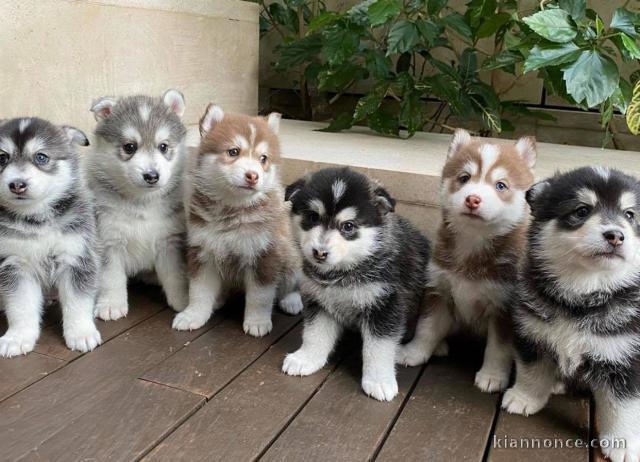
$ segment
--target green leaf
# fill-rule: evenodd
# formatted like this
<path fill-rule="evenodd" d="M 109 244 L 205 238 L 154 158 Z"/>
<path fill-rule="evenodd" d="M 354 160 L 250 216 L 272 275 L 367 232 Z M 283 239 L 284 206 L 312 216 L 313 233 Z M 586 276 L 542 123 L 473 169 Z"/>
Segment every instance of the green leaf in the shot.
<path fill-rule="evenodd" d="M 482 67 L 483 70 L 488 70 L 503 69 L 515 72 L 514 64 L 522 61 L 523 59 L 522 55 L 518 52 L 507 50 L 503 50 L 495 55 L 490 57 L 483 62 Z"/>
<path fill-rule="evenodd" d="M 389 85 L 385 82 L 380 82 L 373 87 L 369 92 L 369 93 L 359 99 L 354 112 L 353 117 L 354 122 L 362 120 L 371 113 L 377 110 L 386 95 Z"/>
<path fill-rule="evenodd" d="M 394 53 L 403 53 L 411 50 L 419 42 L 419 35 L 418 30 L 414 23 L 406 20 L 401 20 L 394 23 L 387 36 L 388 46 L 387 56 L 388 56 Z"/>
<path fill-rule="evenodd" d="M 314 59 L 322 49 L 322 37 L 318 34 L 313 34 L 293 42 L 279 46 L 276 50 L 278 54 L 275 67 L 281 69 L 288 69 L 297 66 Z"/>
<path fill-rule="evenodd" d="M 330 66 L 334 66 L 343 63 L 354 55 L 358 49 L 360 41 L 360 36 L 358 32 L 347 25 L 339 24 L 335 24 L 322 32 L 322 36 L 324 40 L 324 44 L 322 52 Z"/>
<path fill-rule="evenodd" d="M 433 22 L 429 20 L 420 20 L 420 19 L 415 22 L 417 28 L 421 35 L 426 41 L 429 45 L 433 45 L 436 39 L 441 33 L 441 29 L 438 25 Z"/>
<path fill-rule="evenodd" d="M 368 12 L 368 8 L 377 0 L 365 0 L 355 5 L 347 11 L 346 16 L 355 24 L 361 26 L 368 26 L 369 19 Z"/>
<path fill-rule="evenodd" d="M 625 115 L 632 98 L 633 88 L 630 83 L 625 80 L 621 78 L 619 84 L 618 88 L 616 89 L 611 97 L 611 101 L 614 107 L 622 114 Z"/>
<path fill-rule="evenodd" d="M 638 82 L 640 81 L 640 69 L 637 70 L 631 73 L 629 79 L 631 84 L 634 85 Z"/>
<path fill-rule="evenodd" d="M 623 8 L 617 8 L 614 12 L 610 26 L 611 28 L 616 29 L 630 36 L 635 37 L 638 35 L 635 28 L 635 23 L 637 23 L 638 19 L 637 15 Z"/>
<path fill-rule="evenodd" d="M 572 23 L 569 15 L 566 11 L 559 9 L 547 9 L 534 14 L 534 15 L 523 18 L 523 21 L 534 31 L 539 35 L 553 42 L 564 43 L 571 41 L 577 36 L 577 29 Z"/>
<path fill-rule="evenodd" d="M 563 78 L 566 84 L 567 92 L 579 103 L 586 102 L 587 107 L 593 107 L 598 105 L 612 95 L 618 85 L 619 79 L 619 72 L 615 63 L 609 58 L 593 50 L 583 51 L 577 61 L 563 68 Z"/>
<path fill-rule="evenodd" d="M 471 0 L 467 5 L 466 17 L 468 20 L 470 26 L 475 29 L 480 25 L 482 21 L 494 15 L 497 7 L 497 0 Z"/>
<path fill-rule="evenodd" d="M 459 34 L 464 38 L 468 40 L 472 40 L 472 31 L 465 19 L 465 17 L 458 13 L 453 13 L 449 15 L 441 18 L 442 23 Z"/>
<path fill-rule="evenodd" d="M 374 79 L 384 79 L 388 78 L 391 72 L 391 68 L 392 64 L 390 59 L 386 56 L 383 51 L 377 48 L 372 48 L 363 50 L 363 56 L 364 54 L 366 68 Z"/>
<path fill-rule="evenodd" d="M 477 53 L 475 49 L 471 48 L 467 48 L 460 54 L 459 70 L 461 78 L 465 81 L 469 80 L 474 78 L 477 70 Z"/>
<path fill-rule="evenodd" d="M 640 135 L 640 82 L 638 82 L 634 88 L 631 102 L 627 110 L 626 115 L 626 119 L 629 130 L 635 135 Z"/>
<path fill-rule="evenodd" d="M 559 3 L 560 8 L 569 13 L 572 18 L 576 21 L 579 21 L 585 18 L 586 12 L 586 0 L 560 0 Z"/>
<path fill-rule="evenodd" d="M 547 66 L 555 66 L 576 60 L 580 56 L 581 52 L 580 48 L 570 41 L 569 43 L 556 45 L 547 45 L 543 47 L 537 45 L 532 48 L 530 53 L 525 62 L 523 72 L 525 73 Z"/>
<path fill-rule="evenodd" d="M 370 115 L 367 120 L 369 127 L 378 132 L 387 135 L 399 136 L 399 128 L 398 119 L 394 115 L 390 114 L 380 108 Z"/>
<path fill-rule="evenodd" d="M 498 133 L 502 132 L 501 119 L 501 105 L 498 97 L 492 87 L 482 82 L 478 81 L 469 86 L 469 95 L 477 111 L 480 112 L 485 127 Z"/>
<path fill-rule="evenodd" d="M 398 15 L 402 10 L 402 5 L 399 0 L 378 0 L 369 6 L 368 11 L 369 22 L 372 27 L 384 24 L 392 18 Z"/>
<path fill-rule="evenodd" d="M 550 114 L 546 112 L 538 110 L 532 111 L 526 106 L 522 103 L 514 102 L 510 101 L 502 102 L 502 107 L 504 111 L 514 114 L 541 120 L 550 121 L 557 121 L 557 118 Z"/>
<path fill-rule="evenodd" d="M 605 27 L 604 28 L 604 23 L 601 18 L 600 16 L 597 16 L 595 21 L 596 25 L 596 35 L 597 37 L 601 37 L 604 31 Z"/>
<path fill-rule="evenodd" d="M 424 121 L 424 114 L 423 109 L 424 105 L 421 100 L 420 94 L 416 92 L 412 92 L 403 99 L 400 107 L 399 120 L 400 125 L 404 126 L 408 132 L 409 136 L 413 136 L 417 130 L 423 129 Z"/>
<path fill-rule="evenodd" d="M 622 32 L 621 37 L 622 43 L 632 59 L 640 59 L 640 49 L 634 39 Z"/>
<path fill-rule="evenodd" d="M 333 119 L 333 121 L 326 128 L 320 129 L 317 131 L 326 132 L 337 132 L 351 128 L 353 125 L 353 120 L 352 116 L 348 113 L 342 113 Z"/>
<path fill-rule="evenodd" d="M 356 81 L 364 78 L 365 72 L 363 68 L 352 63 L 347 63 L 336 67 L 330 67 L 323 70 L 318 74 L 318 89 L 322 91 L 333 91 L 342 89 L 353 81 Z"/>
<path fill-rule="evenodd" d="M 512 122 L 503 118 L 502 120 L 501 118 L 501 128 L 503 132 L 513 132 L 515 131 L 515 127 Z"/>
<path fill-rule="evenodd" d="M 493 36 L 499 29 L 510 21 L 512 17 L 509 13 L 503 13 L 505 12 L 492 15 L 482 23 L 478 29 L 476 36 L 479 38 L 484 38 Z"/>
<path fill-rule="evenodd" d="M 427 11 L 429 15 L 436 15 L 447 5 L 448 1 L 449 0 L 428 0 L 427 3 Z"/>
<path fill-rule="evenodd" d="M 326 11 L 312 18 L 309 24 L 307 29 L 308 33 L 312 33 L 327 26 L 332 24 L 340 18 L 340 14 L 330 11 Z"/>

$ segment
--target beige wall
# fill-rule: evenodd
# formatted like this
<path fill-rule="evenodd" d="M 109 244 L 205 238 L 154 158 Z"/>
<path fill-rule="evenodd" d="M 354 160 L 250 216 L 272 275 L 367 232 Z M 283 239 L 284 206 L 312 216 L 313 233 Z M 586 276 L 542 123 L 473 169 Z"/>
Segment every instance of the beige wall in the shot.
<path fill-rule="evenodd" d="M 138 93 L 160 94 L 168 88 L 177 88 L 185 94 L 187 105 L 185 120 L 189 123 L 197 122 L 207 103 L 214 101 L 234 111 L 256 113 L 258 104 L 258 83 L 259 9 L 257 4 L 234 0 L 0 0 L 0 15 L 3 19 L 0 31 L 0 118 L 24 115 L 37 115 L 61 123 L 69 123 L 90 131 L 95 123 L 88 109 L 96 96 Z"/>

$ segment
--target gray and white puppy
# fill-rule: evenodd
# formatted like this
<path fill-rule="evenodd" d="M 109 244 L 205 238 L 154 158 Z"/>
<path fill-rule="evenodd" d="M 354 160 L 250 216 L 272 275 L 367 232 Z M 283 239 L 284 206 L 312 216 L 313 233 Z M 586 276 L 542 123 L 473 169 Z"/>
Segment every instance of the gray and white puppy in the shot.
<path fill-rule="evenodd" d="M 177 311 L 184 309 L 188 300 L 184 252 L 185 226 L 182 198 L 182 176 L 186 147 L 186 130 L 181 120 L 185 108 L 184 97 L 177 90 L 168 90 L 162 97 L 132 96 L 115 99 L 104 97 L 97 100 L 91 109 L 97 121 L 95 149 L 88 162 L 89 181 L 96 197 L 98 232 L 102 248 L 103 269 L 96 308 L 97 317 L 106 320 L 116 320 L 128 314 L 127 284 L 128 278 L 147 271 L 155 271 L 170 306 Z"/>
<path fill-rule="evenodd" d="M 99 260 L 96 253 L 95 220 L 92 199 L 80 174 L 79 158 L 72 144 L 89 145 L 88 140 L 80 130 L 67 126 L 59 127 L 39 118 L 20 118 L 6 121 L 0 125 L 0 297 L 8 322 L 8 330 L 0 339 L 0 356 L 9 357 L 27 353 L 33 350 L 40 333 L 40 324 L 44 303 L 44 293 L 57 288 L 62 311 L 64 339 L 69 348 L 83 352 L 91 350 L 101 343 L 101 337 L 94 323 L 94 307 L 99 266 Z"/>
<path fill-rule="evenodd" d="M 549 179 L 535 185 L 526 195 L 534 217 L 530 231 L 528 259 L 519 281 L 519 295 L 512 305 L 517 354 L 517 372 L 515 384 L 504 395 L 503 406 L 508 412 L 526 415 L 536 413 L 545 406 L 558 378 L 575 381 L 594 393 L 601 440 L 608 442 L 600 445 L 605 455 L 615 462 L 639 462 L 640 458 L 640 226 L 640 186 L 636 179 L 612 169 L 585 167 Z M 616 440 L 625 440 L 625 445 L 616 444 Z"/>

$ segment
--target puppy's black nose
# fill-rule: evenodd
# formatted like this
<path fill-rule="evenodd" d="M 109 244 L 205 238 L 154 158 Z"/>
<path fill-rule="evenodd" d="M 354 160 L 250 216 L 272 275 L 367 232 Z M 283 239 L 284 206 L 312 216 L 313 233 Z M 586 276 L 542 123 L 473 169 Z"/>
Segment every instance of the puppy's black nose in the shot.
<path fill-rule="evenodd" d="M 154 184 L 158 182 L 159 178 L 159 174 L 156 170 L 150 170 L 142 174 L 144 180 L 149 184 Z"/>
<path fill-rule="evenodd" d="M 318 261 L 325 261 L 327 258 L 329 253 L 328 251 L 320 250 L 314 248 L 313 250 L 313 254 L 314 258 Z"/>
<path fill-rule="evenodd" d="M 616 230 L 610 230 L 603 233 L 604 238 L 606 239 L 608 243 L 615 247 L 621 246 L 625 238 L 623 232 Z"/>
<path fill-rule="evenodd" d="M 11 192 L 17 195 L 20 195 L 24 193 L 27 189 L 27 184 L 25 181 L 21 180 L 18 180 L 14 181 L 9 184 L 9 188 Z"/>

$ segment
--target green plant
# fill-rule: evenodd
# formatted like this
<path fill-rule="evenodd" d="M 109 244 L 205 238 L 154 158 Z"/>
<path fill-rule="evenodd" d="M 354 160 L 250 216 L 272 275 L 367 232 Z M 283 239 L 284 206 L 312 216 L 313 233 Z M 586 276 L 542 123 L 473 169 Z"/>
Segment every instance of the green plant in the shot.
<path fill-rule="evenodd" d="M 481 121 L 485 135 L 514 129 L 508 118 L 510 114 L 550 118 L 547 113 L 531 111 L 517 101 L 504 100 L 511 86 L 496 92 L 494 82 L 499 72 L 512 74 L 514 83 L 526 73 L 537 70 L 549 92 L 562 97 L 583 109 L 597 107 L 601 110 L 603 127 L 609 134 L 614 109 L 625 112 L 631 100 L 631 82 L 622 78 L 612 57 L 617 53 L 626 61 L 639 59 L 638 35 L 640 16 L 624 7 L 618 9 L 608 28 L 596 12 L 586 7 L 586 0 L 541 1 L 541 11 L 519 11 L 516 0 L 470 0 L 462 13 L 450 8 L 447 0 L 364 0 L 345 12 L 329 11 L 320 3 L 301 0 L 283 0 L 283 3 L 263 4 L 263 30 L 274 27 L 283 38 L 276 50 L 275 68 L 284 71 L 297 70 L 303 104 L 308 103 L 309 86 L 332 95 L 332 103 L 355 87 L 364 94 L 351 112 L 340 112 L 326 130 L 341 130 L 362 122 L 380 133 L 398 135 L 405 129 L 409 136 L 429 125 L 449 129 L 444 109 L 461 118 Z M 426 102 L 430 99 L 441 101 L 436 110 L 428 114 Z M 492 51 L 488 53 L 478 44 L 482 40 L 492 41 Z"/>

